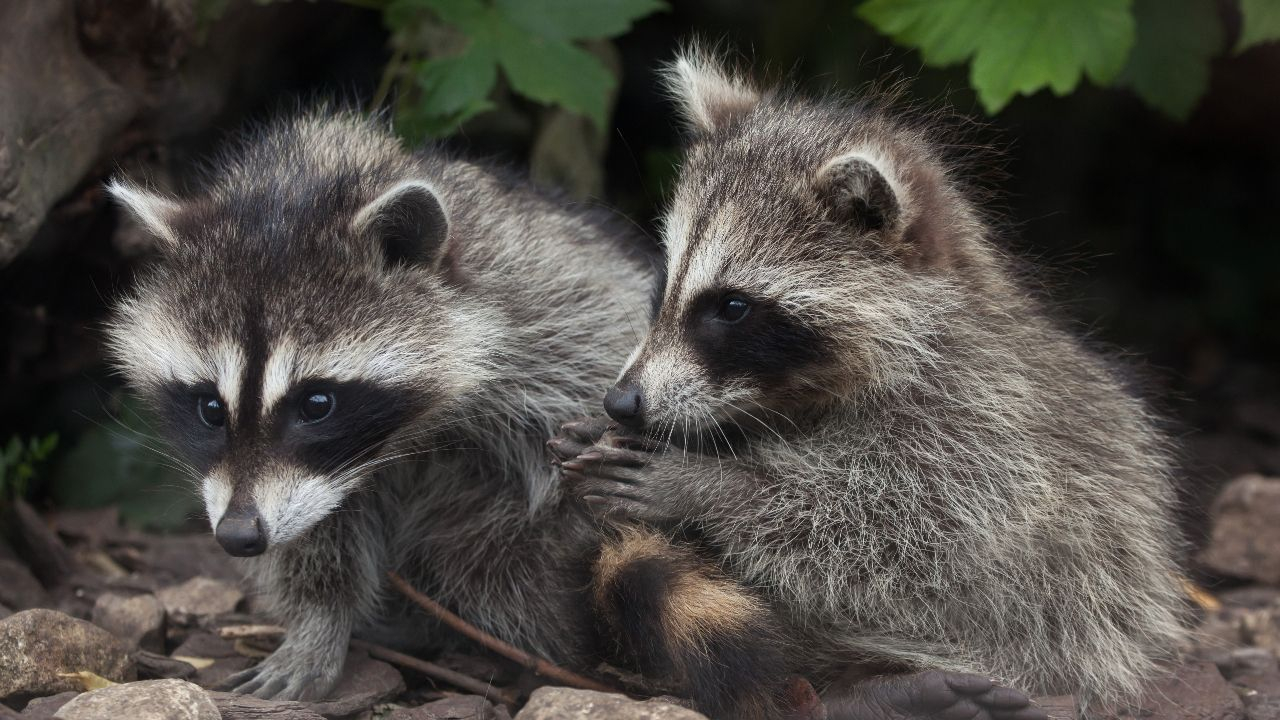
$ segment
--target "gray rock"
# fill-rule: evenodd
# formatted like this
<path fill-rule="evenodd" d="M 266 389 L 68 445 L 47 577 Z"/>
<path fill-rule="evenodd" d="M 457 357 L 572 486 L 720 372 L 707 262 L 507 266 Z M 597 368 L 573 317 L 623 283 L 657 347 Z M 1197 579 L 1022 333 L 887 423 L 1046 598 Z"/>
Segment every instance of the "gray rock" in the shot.
<path fill-rule="evenodd" d="M 232 642 L 209 632 L 192 632 L 170 655 L 177 656 L 215 659 L 235 657 L 239 656 Z"/>
<path fill-rule="evenodd" d="M 1032 699 L 1034 704 L 1046 713 L 1051 720 L 1078 720 L 1078 702 L 1074 695 L 1038 697 Z"/>
<path fill-rule="evenodd" d="M 501 711 L 503 715 L 499 715 L 493 704 L 481 696 L 455 696 L 424 704 L 416 707 L 396 709 L 385 720 L 497 720 L 506 715 L 505 708 Z"/>
<path fill-rule="evenodd" d="M 145 650 L 156 652 L 164 651 L 166 609 L 155 596 L 148 594 L 127 597 L 107 592 L 97 598 L 91 616 L 92 622 L 124 640 Z"/>
<path fill-rule="evenodd" d="M 85 693 L 70 701 L 54 714 L 55 720 L 104 720 L 110 718 L 137 720 L 221 720 L 221 714 L 213 701 L 203 689 L 191 683 L 174 679 L 137 682 L 113 686 Z"/>
<path fill-rule="evenodd" d="M 704 715 L 680 706 L 654 701 L 635 701 L 623 695 L 561 687 L 542 687 L 535 691 L 526 705 L 516 716 L 515 720 L 597 720 L 606 718 L 610 720 L 706 720 Z"/>
<path fill-rule="evenodd" d="M 51 696 L 33 699 L 26 705 L 20 717 L 24 720 L 51 720 L 57 711 L 81 693 L 76 691 L 68 691 Z"/>
<path fill-rule="evenodd" d="M 263 700 L 252 696 L 221 692 L 209 692 L 222 715 L 222 720 L 324 720 L 324 717 L 313 711 L 304 703 L 289 701 Z"/>
<path fill-rule="evenodd" d="M 1246 720 L 1245 708 L 1239 695 L 1212 663 L 1198 662 L 1183 665 L 1176 669 L 1176 673 L 1151 683 L 1148 687 L 1141 702 L 1136 705 L 1097 710 L 1090 715 L 1101 720 L 1131 720 L 1137 717 L 1164 720 Z"/>
<path fill-rule="evenodd" d="M 48 606 L 49 600 L 44 588 L 25 565 L 15 560 L 0 558 L 0 604 L 16 610 L 22 610 Z"/>
<path fill-rule="evenodd" d="M 138 650 L 133 656 L 139 679 L 190 679 L 196 674 L 197 668 L 187 662 L 168 657 L 164 655 L 144 650 Z"/>
<path fill-rule="evenodd" d="M 1280 480 L 1254 475 L 1246 475 L 1232 481 L 1225 486 L 1212 506 L 1210 540 L 1199 556 L 1200 563 L 1213 572 L 1234 577 L 1254 579 L 1270 584 L 1280 584 Z"/>
<path fill-rule="evenodd" d="M 244 597 L 242 592 L 233 585 L 207 577 L 199 576 L 178 585 L 165 588 L 157 591 L 156 596 L 164 606 L 170 622 L 180 625 L 192 625 L 198 623 L 200 619 L 233 612 Z"/>
<path fill-rule="evenodd" d="M 309 704 L 311 709 L 321 715 L 331 718 L 341 718 L 364 712 L 377 704 L 390 700 L 405 690 L 405 684 L 399 671 L 389 664 L 372 658 L 362 652 L 350 652 L 347 657 L 342 678 L 329 696 L 334 699 Z"/>
<path fill-rule="evenodd" d="M 60 677 L 60 674 L 87 671 L 117 682 L 133 680 L 134 668 L 127 645 L 110 633 L 89 623 L 52 610 L 34 609 L 20 612 L 0 621 L 0 698 L 48 695 L 81 688 L 77 679 Z"/>

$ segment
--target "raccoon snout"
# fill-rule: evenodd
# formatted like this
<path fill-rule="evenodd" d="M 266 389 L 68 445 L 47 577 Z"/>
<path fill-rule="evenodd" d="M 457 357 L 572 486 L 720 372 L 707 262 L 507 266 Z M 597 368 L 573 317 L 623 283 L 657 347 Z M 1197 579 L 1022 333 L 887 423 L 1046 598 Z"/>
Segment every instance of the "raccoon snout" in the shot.
<path fill-rule="evenodd" d="M 613 419 L 622 424 L 634 429 L 641 429 L 644 425 L 644 417 L 643 396 L 640 388 L 636 383 L 624 382 L 611 387 L 606 394 L 603 404 L 607 414 Z"/>
<path fill-rule="evenodd" d="M 267 549 L 267 539 L 262 524 L 261 518 L 255 507 L 230 509 L 219 522 L 215 530 L 215 536 L 218 542 L 228 554 L 238 557 L 247 557 L 259 555 Z"/>

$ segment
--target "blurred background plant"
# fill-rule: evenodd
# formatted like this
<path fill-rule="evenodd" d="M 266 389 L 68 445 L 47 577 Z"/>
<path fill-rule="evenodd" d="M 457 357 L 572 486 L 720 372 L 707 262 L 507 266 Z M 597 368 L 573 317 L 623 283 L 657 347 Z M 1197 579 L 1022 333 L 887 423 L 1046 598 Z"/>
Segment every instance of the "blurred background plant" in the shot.
<path fill-rule="evenodd" d="M 759 78 L 792 77 L 807 90 L 857 92 L 869 85 L 903 87 L 906 102 L 954 109 L 973 120 L 966 131 L 1008 222 L 1007 244 L 1053 270 L 1037 276 L 1072 319 L 1097 338 L 1149 361 L 1154 393 L 1185 432 L 1193 480 L 1191 509 L 1224 479 L 1248 470 L 1280 475 L 1280 217 L 1273 211 L 1280 191 L 1280 6 L 1275 0 L 248 0 L 8 0 L 0 12 L 0 226 L 0 436 L 18 439 L 4 447 L 2 491 L 11 495 L 19 472 L 35 502 L 70 508 L 114 503 L 133 525 L 174 529 L 199 513 L 186 469 L 175 463 L 105 363 L 97 329 L 111 301 L 148 262 L 150 241 L 108 205 L 99 188 L 105 176 L 122 170 L 174 193 L 193 184 L 200 161 L 242 125 L 327 97 L 387 115 L 410 142 L 431 141 L 521 167 L 578 202 L 606 204 L 652 234 L 679 159 L 680 135 L 656 72 L 692 36 L 718 43 Z"/>

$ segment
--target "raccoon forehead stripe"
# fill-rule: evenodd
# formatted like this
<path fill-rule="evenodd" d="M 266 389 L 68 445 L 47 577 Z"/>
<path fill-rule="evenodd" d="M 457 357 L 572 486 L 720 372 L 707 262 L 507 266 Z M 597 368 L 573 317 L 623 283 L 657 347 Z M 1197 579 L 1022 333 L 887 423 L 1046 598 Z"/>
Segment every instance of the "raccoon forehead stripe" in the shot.
<path fill-rule="evenodd" d="M 210 374 L 215 380 L 219 395 L 226 407 L 229 415 L 234 418 L 239 410 L 239 393 L 246 366 L 246 357 L 244 352 L 238 345 L 231 342 L 224 342 L 215 346 L 209 353 Z"/>
<path fill-rule="evenodd" d="M 291 339 L 286 338 L 272 348 L 266 362 L 263 378 L 261 413 L 264 416 L 273 410 L 276 405 L 289 391 L 296 379 L 295 371 L 297 364 L 297 348 Z"/>

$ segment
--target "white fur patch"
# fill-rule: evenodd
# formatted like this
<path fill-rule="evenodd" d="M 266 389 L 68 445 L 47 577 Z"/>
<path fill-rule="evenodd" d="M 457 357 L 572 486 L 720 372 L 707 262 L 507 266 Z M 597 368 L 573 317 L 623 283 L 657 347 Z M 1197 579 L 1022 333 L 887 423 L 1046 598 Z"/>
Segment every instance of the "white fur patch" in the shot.
<path fill-rule="evenodd" d="M 368 204 L 357 213 L 352 223 L 352 227 L 358 232 L 363 232 L 370 221 L 374 218 L 388 205 L 394 202 L 404 193 L 412 191 L 423 191 L 440 201 L 440 195 L 431 184 L 419 179 L 410 179 L 396 184 Z M 441 202 L 441 209 L 445 214 L 447 222 L 448 212 Z"/>
<path fill-rule="evenodd" d="M 273 545 L 287 542 L 300 536 L 333 511 L 341 504 L 346 494 L 344 488 L 336 486 L 323 478 L 308 475 L 295 468 L 271 468 L 255 482 L 253 497 L 267 534 L 269 543 Z"/>
<path fill-rule="evenodd" d="M 178 239 L 169 224 L 170 219 L 178 208 L 178 204 L 169 198 L 147 191 L 123 180 L 115 178 L 107 183 L 106 190 L 116 201 L 129 210 L 133 217 L 137 220 L 152 234 L 171 248 L 178 246 Z"/>
<path fill-rule="evenodd" d="M 203 479 L 202 486 L 202 495 L 205 508 L 211 529 L 215 529 L 224 514 L 231 499 L 233 490 L 231 482 L 220 470 L 216 469 Z"/>
<path fill-rule="evenodd" d="M 679 101 L 685 120 L 697 128 L 706 131 L 713 131 L 736 115 L 748 112 L 760 102 L 760 93 L 743 79 L 732 74 L 717 60 L 705 53 L 695 48 L 679 56 L 668 68 L 666 75 L 666 83 L 670 93 Z"/>

